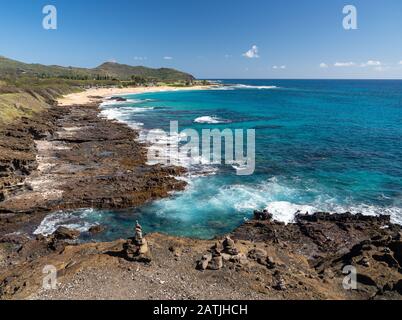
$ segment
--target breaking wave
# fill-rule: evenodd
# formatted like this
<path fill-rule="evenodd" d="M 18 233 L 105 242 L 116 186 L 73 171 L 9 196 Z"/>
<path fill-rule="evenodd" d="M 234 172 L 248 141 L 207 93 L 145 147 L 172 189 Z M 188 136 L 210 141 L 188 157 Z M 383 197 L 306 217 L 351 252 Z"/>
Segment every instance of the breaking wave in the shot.
<path fill-rule="evenodd" d="M 231 85 L 224 85 L 211 89 L 214 90 L 228 90 L 245 89 L 264 90 L 281 89 L 278 87 L 273 85 L 271 86 L 262 86 L 252 85 L 238 84 L 235 84 Z"/>
<path fill-rule="evenodd" d="M 35 236 L 40 234 L 46 236 L 53 234 L 59 227 L 63 226 L 73 230 L 77 230 L 81 232 L 87 232 L 91 227 L 99 225 L 99 223 L 92 221 L 94 217 L 100 218 L 99 214 L 93 209 L 86 209 L 82 210 L 67 212 L 57 212 L 47 215 L 41 223 L 34 232 Z"/>
<path fill-rule="evenodd" d="M 231 123 L 231 121 L 229 120 L 222 119 L 218 117 L 214 116 L 201 116 L 203 117 L 199 117 L 194 120 L 194 123 L 207 124 L 218 124 L 227 123 Z"/>

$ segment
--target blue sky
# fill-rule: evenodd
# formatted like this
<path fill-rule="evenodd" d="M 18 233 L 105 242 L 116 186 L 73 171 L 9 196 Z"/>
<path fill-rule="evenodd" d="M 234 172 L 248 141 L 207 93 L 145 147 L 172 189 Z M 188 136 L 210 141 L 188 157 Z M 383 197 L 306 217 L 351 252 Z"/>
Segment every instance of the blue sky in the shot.
<path fill-rule="evenodd" d="M 28 62 L 93 67 L 105 61 L 115 61 L 132 65 L 144 65 L 152 67 L 172 67 L 187 71 L 200 78 L 402 78 L 402 1 L 398 0 L 280 0 L 205 0 L 201 1 L 185 0 L 17 0 L 10 1 L 1 0 L 0 21 L 0 55 Z M 44 30 L 42 26 L 42 8 L 47 4 L 56 5 L 58 12 L 58 30 Z M 357 8 L 358 30 L 347 30 L 342 27 L 343 16 L 342 9 L 348 4 L 352 4 Z M 243 55 L 254 46 L 258 47 L 258 54 Z"/>

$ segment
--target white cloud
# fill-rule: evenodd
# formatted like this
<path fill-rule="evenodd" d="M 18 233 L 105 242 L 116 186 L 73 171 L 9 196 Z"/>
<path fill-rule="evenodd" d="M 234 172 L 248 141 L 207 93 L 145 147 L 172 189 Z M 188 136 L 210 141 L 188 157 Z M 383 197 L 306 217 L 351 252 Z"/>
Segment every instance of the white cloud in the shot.
<path fill-rule="evenodd" d="M 367 62 L 367 65 L 372 66 L 378 66 L 383 64 L 379 61 L 375 61 L 371 60 Z"/>
<path fill-rule="evenodd" d="M 117 63 L 117 60 L 113 58 L 111 59 L 109 59 L 108 62 L 113 63 Z"/>
<path fill-rule="evenodd" d="M 399 65 L 402 65 L 402 59 L 399 63 Z"/>
<path fill-rule="evenodd" d="M 328 68 L 328 65 L 326 63 L 322 63 L 318 66 L 320 66 L 320 68 Z"/>
<path fill-rule="evenodd" d="M 147 60 L 147 57 L 136 56 L 135 55 L 134 60 L 139 61 Z"/>
<path fill-rule="evenodd" d="M 255 45 L 253 45 L 252 48 L 242 55 L 247 58 L 248 58 L 252 59 L 250 58 L 259 58 L 258 50 L 259 52 L 259 50 L 257 46 Z"/>
<path fill-rule="evenodd" d="M 387 65 L 383 65 L 375 67 L 374 66 L 374 70 L 378 72 L 383 72 L 391 69 L 391 67 Z"/>
<path fill-rule="evenodd" d="M 285 65 L 279 66 L 278 66 L 274 65 L 276 66 L 271 67 L 276 70 L 279 69 L 286 69 L 286 66 Z"/>
<path fill-rule="evenodd" d="M 224 58 L 225 57 L 227 59 L 233 57 L 229 54 L 225 54 Z"/>
<path fill-rule="evenodd" d="M 166 60 L 173 60 L 173 57 L 169 56 L 164 56 L 163 59 Z"/>
<path fill-rule="evenodd" d="M 336 67 L 351 67 L 357 65 L 353 62 L 337 62 L 333 65 Z"/>
<path fill-rule="evenodd" d="M 360 66 L 365 67 L 371 66 L 376 67 L 382 66 L 382 63 L 380 61 L 370 60 L 365 63 L 360 64 L 362 65 Z"/>

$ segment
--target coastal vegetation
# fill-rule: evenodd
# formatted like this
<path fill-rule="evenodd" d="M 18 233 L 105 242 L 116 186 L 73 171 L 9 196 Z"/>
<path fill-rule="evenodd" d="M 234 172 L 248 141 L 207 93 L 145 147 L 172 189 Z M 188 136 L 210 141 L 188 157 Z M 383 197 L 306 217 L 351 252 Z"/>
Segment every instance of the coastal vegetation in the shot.
<path fill-rule="evenodd" d="M 39 78 L 58 78 L 74 80 L 103 80 L 128 81 L 133 79 L 133 77 L 140 77 L 148 81 L 164 81 L 168 82 L 177 81 L 194 81 L 195 79 L 192 75 L 170 68 L 162 68 L 156 69 L 139 66 L 132 66 L 111 62 L 104 63 L 97 67 L 92 69 L 71 67 L 53 66 L 49 66 L 38 64 L 29 64 L 17 61 L 0 56 L 0 76 L 9 76 L 13 77 L 20 76 L 31 76 Z"/>
<path fill-rule="evenodd" d="M 42 111 L 55 101 L 55 99 L 61 95 L 71 93 L 80 89 L 68 83 L 53 81 L 43 81 L 33 78 L 25 78 L 23 79 L 14 80 L 8 79 L 0 81 L 0 127 L 5 124 L 22 117 L 29 117 Z"/>
<path fill-rule="evenodd" d="M 22 117 L 30 117 L 50 106 L 59 96 L 95 87 L 113 87 L 154 86 L 162 85 L 183 86 L 190 86 L 195 83 L 195 79 L 192 75 L 173 69 L 166 68 L 154 69 L 141 66 L 132 66 L 111 62 L 107 62 L 93 69 L 56 66 L 49 66 L 38 64 L 28 64 L 0 56 L 0 126 Z"/>

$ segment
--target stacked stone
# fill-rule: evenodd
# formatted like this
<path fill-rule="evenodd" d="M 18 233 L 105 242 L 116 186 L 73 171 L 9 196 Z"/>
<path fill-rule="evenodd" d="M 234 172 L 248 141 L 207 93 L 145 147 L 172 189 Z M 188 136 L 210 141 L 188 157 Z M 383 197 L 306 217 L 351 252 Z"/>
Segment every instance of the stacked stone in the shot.
<path fill-rule="evenodd" d="M 235 256 L 239 254 L 239 252 L 237 248 L 235 246 L 235 242 L 228 236 L 224 238 L 223 245 L 223 252 L 232 256 Z"/>
<path fill-rule="evenodd" d="M 143 236 L 142 228 L 138 221 L 137 221 L 135 229 L 135 234 L 134 238 L 129 239 L 125 245 L 124 244 L 124 249 L 125 255 L 127 259 L 132 261 L 149 260 L 148 254 L 149 250 L 147 241 Z"/>
<path fill-rule="evenodd" d="M 235 262 L 242 261 L 247 258 L 240 254 L 238 249 L 236 248 L 235 243 L 231 238 L 227 236 L 222 243 L 218 242 L 212 247 L 210 248 L 209 253 L 205 254 L 198 262 L 197 267 L 198 269 L 203 270 L 209 269 L 212 270 L 218 270 L 222 268 L 224 261 L 230 261 Z"/>
<path fill-rule="evenodd" d="M 212 257 L 210 262 L 208 266 L 209 269 L 214 270 L 218 270 L 222 268 L 223 266 L 222 249 L 220 244 L 218 243 L 217 243 L 211 248 L 210 252 L 211 250 Z"/>

